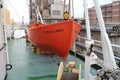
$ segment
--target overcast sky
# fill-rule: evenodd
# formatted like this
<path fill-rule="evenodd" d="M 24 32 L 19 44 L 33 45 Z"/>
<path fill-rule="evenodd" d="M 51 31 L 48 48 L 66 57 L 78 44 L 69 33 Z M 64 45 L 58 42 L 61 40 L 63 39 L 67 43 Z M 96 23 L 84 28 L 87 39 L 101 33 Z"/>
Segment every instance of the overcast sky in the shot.
<path fill-rule="evenodd" d="M 18 22 L 22 21 L 22 16 L 24 16 L 24 21 L 27 22 L 29 21 L 29 11 L 28 7 L 27 0 L 6 0 L 5 4 L 6 4 L 7 7 L 10 11 L 11 18 L 15 19 L 13 20 L 17 22 L 18 20 Z M 73 0 L 74 2 L 74 16 L 80 18 L 84 17 L 83 16 L 83 9 L 84 11 L 83 6 L 83 0 Z M 111 0 L 97 0 L 101 3 L 99 4 L 106 4 L 111 2 Z M 93 0 L 88 0 L 88 7 L 92 7 L 93 5 Z"/>

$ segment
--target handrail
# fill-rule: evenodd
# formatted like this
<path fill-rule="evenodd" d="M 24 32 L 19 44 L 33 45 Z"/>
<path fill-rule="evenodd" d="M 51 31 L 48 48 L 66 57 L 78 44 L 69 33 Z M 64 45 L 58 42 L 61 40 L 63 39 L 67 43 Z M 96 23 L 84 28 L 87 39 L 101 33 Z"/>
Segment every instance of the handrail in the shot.
<path fill-rule="evenodd" d="M 102 54 L 102 51 L 101 51 L 94 49 L 93 52 Z M 116 60 L 120 60 L 120 58 L 116 56 L 115 57 Z M 82 46 L 82 49 L 85 49 L 85 45 L 79 45 Z M 78 43 L 79 42 L 75 43 L 78 44 Z"/>
<path fill-rule="evenodd" d="M 5 42 L 1 48 L 0 49 L 0 53 L 6 46 Z"/>
<path fill-rule="evenodd" d="M 120 48 L 120 45 L 112 44 L 110 44 L 114 47 Z M 88 40 L 86 37 L 78 37 L 79 39 Z M 95 42 L 101 44 L 101 41 L 96 40 L 92 40 Z"/>
<path fill-rule="evenodd" d="M 114 47 L 120 48 L 120 45 L 112 44 L 110 44 Z"/>

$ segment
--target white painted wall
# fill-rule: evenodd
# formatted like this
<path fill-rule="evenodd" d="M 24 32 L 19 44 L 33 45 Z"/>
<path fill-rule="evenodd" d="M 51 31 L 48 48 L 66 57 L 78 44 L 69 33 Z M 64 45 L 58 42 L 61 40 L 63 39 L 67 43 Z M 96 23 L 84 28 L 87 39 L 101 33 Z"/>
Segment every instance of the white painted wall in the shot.
<path fill-rule="evenodd" d="M 6 66 L 5 68 L 6 62 L 6 57 L 5 50 L 4 48 L 1 52 L 0 50 L 0 80 L 4 80 L 6 73 Z M 3 47 L 4 40 L 3 31 L 2 18 L 1 17 L 2 13 L 1 12 L 1 8 L 0 10 L 0 48 Z"/>
<path fill-rule="evenodd" d="M 53 17 L 53 18 L 63 18 L 63 5 L 60 4 L 53 4 L 51 5 L 51 17 Z M 55 14 L 56 10 L 58 14 Z M 59 15 L 58 15 L 59 14 Z"/>

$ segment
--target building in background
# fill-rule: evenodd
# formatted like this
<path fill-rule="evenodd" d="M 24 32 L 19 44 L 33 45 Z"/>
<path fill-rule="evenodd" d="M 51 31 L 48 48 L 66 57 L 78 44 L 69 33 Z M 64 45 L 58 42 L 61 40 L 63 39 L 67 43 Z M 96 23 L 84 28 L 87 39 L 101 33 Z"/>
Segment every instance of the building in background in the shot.
<path fill-rule="evenodd" d="M 107 24 L 111 23 L 109 24 L 114 23 L 112 24 L 120 23 L 120 0 L 117 0 L 113 2 L 105 5 L 102 5 L 101 7 L 104 20 L 105 23 Z M 95 9 L 94 7 L 91 8 L 89 8 L 90 24 L 91 23 L 92 24 L 96 24 L 97 23 L 97 19 Z"/>
<path fill-rule="evenodd" d="M 30 2 L 30 24 L 32 24 L 40 21 L 36 21 L 38 20 L 37 17 L 38 16 L 36 12 L 37 6 L 39 9 L 40 14 L 41 12 L 42 18 L 46 20 L 47 19 L 48 21 L 48 19 L 52 21 L 54 19 L 63 19 L 63 12 L 64 4 L 63 0 L 32 0 L 28 1 Z M 65 8 L 69 6 L 65 5 Z"/>

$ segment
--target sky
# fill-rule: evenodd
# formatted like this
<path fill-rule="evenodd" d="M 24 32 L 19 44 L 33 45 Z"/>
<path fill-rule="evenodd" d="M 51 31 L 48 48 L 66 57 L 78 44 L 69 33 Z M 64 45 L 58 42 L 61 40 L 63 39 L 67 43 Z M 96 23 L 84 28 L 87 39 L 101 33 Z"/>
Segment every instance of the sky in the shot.
<path fill-rule="evenodd" d="M 15 22 L 21 22 L 23 19 L 24 16 L 24 22 L 27 22 L 28 24 L 29 20 L 29 10 L 27 2 L 29 0 L 5 0 L 5 5 L 10 11 L 11 20 L 13 18 Z M 83 4 L 83 0 L 73 0 L 74 2 L 74 17 L 81 18 L 83 18 L 83 11 L 84 13 Z M 106 4 L 112 2 L 111 0 L 98 0 L 101 5 Z M 93 5 L 93 0 L 86 0 L 88 1 L 87 4 L 88 2 L 88 7 L 92 7 Z"/>
<path fill-rule="evenodd" d="M 14 21 L 19 22 L 21 22 L 23 18 L 21 17 L 24 17 L 24 21 L 27 22 L 29 22 L 29 10 L 27 2 L 27 0 L 5 0 L 5 6 L 9 9 L 11 18 L 12 19 L 13 17 Z"/>

